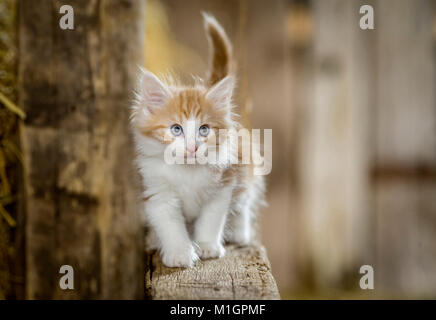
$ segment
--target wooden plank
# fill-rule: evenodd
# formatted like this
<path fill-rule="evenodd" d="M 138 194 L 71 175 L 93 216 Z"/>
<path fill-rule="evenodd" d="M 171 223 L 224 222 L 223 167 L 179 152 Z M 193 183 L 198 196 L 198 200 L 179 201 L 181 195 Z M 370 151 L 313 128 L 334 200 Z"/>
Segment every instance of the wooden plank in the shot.
<path fill-rule="evenodd" d="M 378 34 L 377 41 L 377 83 L 379 87 L 377 91 L 377 119 L 376 126 L 377 147 L 376 151 L 377 159 L 377 165 L 401 165 L 405 166 L 426 165 L 434 165 L 436 161 L 436 110 L 435 106 L 436 94 L 435 87 L 436 83 L 434 41 L 434 14 L 436 7 L 435 2 L 431 0 L 398 0 L 393 7 L 385 1 L 378 1 L 375 11 L 380 20 L 376 28 Z"/>
<path fill-rule="evenodd" d="M 378 66 L 376 76 L 377 89 L 376 102 L 376 156 L 373 170 L 375 205 L 377 221 L 376 239 L 377 243 L 377 260 L 374 267 L 379 290 L 388 295 L 412 298 L 425 297 L 433 298 L 436 287 L 435 269 L 436 235 L 435 231 L 436 203 L 436 184 L 434 179 L 436 170 L 436 127 L 435 88 L 436 84 L 434 22 L 435 2 L 430 0 L 398 0 L 393 7 L 384 1 L 378 1 L 374 11 L 378 17 L 376 54 Z"/>
<path fill-rule="evenodd" d="M 200 261 L 192 268 L 168 268 L 163 265 L 159 255 L 156 251 L 150 252 L 146 255 L 146 264 L 148 268 L 145 281 L 147 297 L 153 299 L 252 299 L 280 299 L 280 297 L 276 283 L 271 273 L 271 267 L 266 255 L 264 247 L 258 244 L 246 247 L 226 246 L 227 253 L 223 258 Z"/>
<path fill-rule="evenodd" d="M 62 299 L 141 298 L 143 294 L 143 243 L 139 212 L 137 176 L 133 166 L 133 146 L 129 130 L 129 107 L 136 78 L 137 63 L 142 60 L 142 27 L 143 1 L 130 0 L 98 1 L 36 1 L 22 0 L 19 6 L 20 60 L 19 73 L 20 106 L 25 109 L 27 116 L 22 134 L 26 184 L 26 297 L 32 299 Z M 59 9 L 64 3 L 74 7 L 74 30 L 62 30 L 59 26 Z M 74 270 L 74 290 L 61 290 L 59 286 L 59 267 L 70 264 Z"/>
<path fill-rule="evenodd" d="M 343 0 L 325 1 L 313 1 L 313 38 L 309 61 L 312 74 L 306 81 L 301 100 L 299 114 L 301 120 L 298 129 L 298 163 L 301 198 L 299 199 L 301 209 L 299 213 L 301 241 L 302 262 L 300 270 L 319 288 L 341 287 L 347 281 L 355 283 L 353 275 L 357 274 L 362 261 L 368 261 L 370 255 L 371 235 L 370 230 L 372 221 L 368 211 L 369 183 L 367 173 L 369 167 L 370 149 L 369 145 L 372 80 L 371 50 L 374 37 L 372 30 L 363 32 L 359 27 L 359 2 Z"/>
<path fill-rule="evenodd" d="M 376 277 L 376 283 L 378 291 L 388 297 L 427 298 L 434 298 L 436 287 L 436 275 L 434 271 L 436 267 L 436 241 L 435 237 L 436 231 L 436 202 L 435 197 L 436 183 L 431 181 L 422 181 L 418 180 L 397 180 L 378 183 L 376 188 L 377 232 L 377 262 L 374 266 Z"/>

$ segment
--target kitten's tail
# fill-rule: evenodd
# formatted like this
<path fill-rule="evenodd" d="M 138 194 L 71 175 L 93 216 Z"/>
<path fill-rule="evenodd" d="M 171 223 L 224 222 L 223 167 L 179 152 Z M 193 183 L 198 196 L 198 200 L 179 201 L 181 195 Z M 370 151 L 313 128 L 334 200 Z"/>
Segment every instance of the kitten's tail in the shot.
<path fill-rule="evenodd" d="M 211 49 L 211 69 L 208 76 L 208 84 L 211 86 L 215 84 L 231 73 L 233 72 L 234 64 L 232 60 L 232 46 L 223 28 L 212 15 L 202 12 L 204 20 L 204 25 Z"/>

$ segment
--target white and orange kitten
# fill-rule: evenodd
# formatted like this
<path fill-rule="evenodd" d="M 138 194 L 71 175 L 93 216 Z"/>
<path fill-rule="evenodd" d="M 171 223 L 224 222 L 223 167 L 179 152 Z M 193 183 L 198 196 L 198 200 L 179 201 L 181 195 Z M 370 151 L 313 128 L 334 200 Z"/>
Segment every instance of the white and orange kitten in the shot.
<path fill-rule="evenodd" d="M 242 127 L 235 119 L 235 115 L 232 111 L 232 96 L 235 84 L 235 80 L 232 69 L 231 45 L 223 29 L 212 16 L 204 14 L 204 24 L 212 51 L 211 71 L 205 84 L 199 80 L 194 86 L 183 86 L 172 80 L 161 80 L 149 71 L 141 70 L 138 83 L 137 98 L 132 108 L 132 125 L 137 151 L 137 164 L 143 179 L 146 223 L 151 227 L 147 247 L 159 249 L 164 265 L 171 267 L 191 267 L 197 259 L 220 258 L 225 254 L 224 241 L 245 245 L 253 239 L 253 220 L 258 206 L 264 201 L 264 184 L 262 176 L 253 174 L 253 167 L 249 165 L 237 164 L 229 160 L 238 155 L 238 148 L 222 148 L 228 156 L 213 164 L 168 164 L 164 155 L 168 147 L 183 146 L 183 159 L 195 159 L 199 148 L 219 144 L 212 137 L 218 137 L 218 129 L 238 129 Z"/>

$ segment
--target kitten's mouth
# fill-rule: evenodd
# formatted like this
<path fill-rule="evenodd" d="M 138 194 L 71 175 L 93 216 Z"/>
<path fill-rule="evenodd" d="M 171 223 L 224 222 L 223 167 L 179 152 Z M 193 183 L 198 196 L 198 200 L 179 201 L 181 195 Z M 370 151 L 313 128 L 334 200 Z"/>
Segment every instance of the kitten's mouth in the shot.
<path fill-rule="evenodd" d="M 196 157 L 195 153 L 187 153 L 189 154 L 185 154 L 184 157 L 186 159 L 192 159 L 196 158 Z"/>
<path fill-rule="evenodd" d="M 202 154 L 201 153 L 197 154 L 197 152 L 192 153 L 188 152 L 185 151 L 184 156 L 184 158 L 185 160 L 189 159 L 193 159 L 200 158 L 204 156 L 206 156 L 207 157 L 209 153 L 206 150 L 206 153 Z"/>

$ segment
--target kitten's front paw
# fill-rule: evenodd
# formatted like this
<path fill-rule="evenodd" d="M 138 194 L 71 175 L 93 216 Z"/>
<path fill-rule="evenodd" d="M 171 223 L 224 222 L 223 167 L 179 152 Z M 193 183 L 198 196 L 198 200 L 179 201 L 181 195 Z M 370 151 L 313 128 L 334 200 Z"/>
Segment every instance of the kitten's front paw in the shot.
<path fill-rule="evenodd" d="M 192 267 L 199 258 L 194 249 L 192 245 L 189 246 L 173 248 L 169 250 L 162 251 L 162 261 L 165 266 L 170 267 Z"/>
<path fill-rule="evenodd" d="M 199 250 L 199 254 L 201 258 L 202 259 L 219 258 L 223 257 L 225 253 L 225 249 L 224 248 L 220 243 L 210 242 L 201 242 L 199 243 L 198 244 Z"/>
<path fill-rule="evenodd" d="M 251 237 L 249 232 L 230 232 L 226 237 L 226 241 L 230 243 L 233 243 L 238 245 L 243 246 L 249 245 L 251 241 Z"/>

